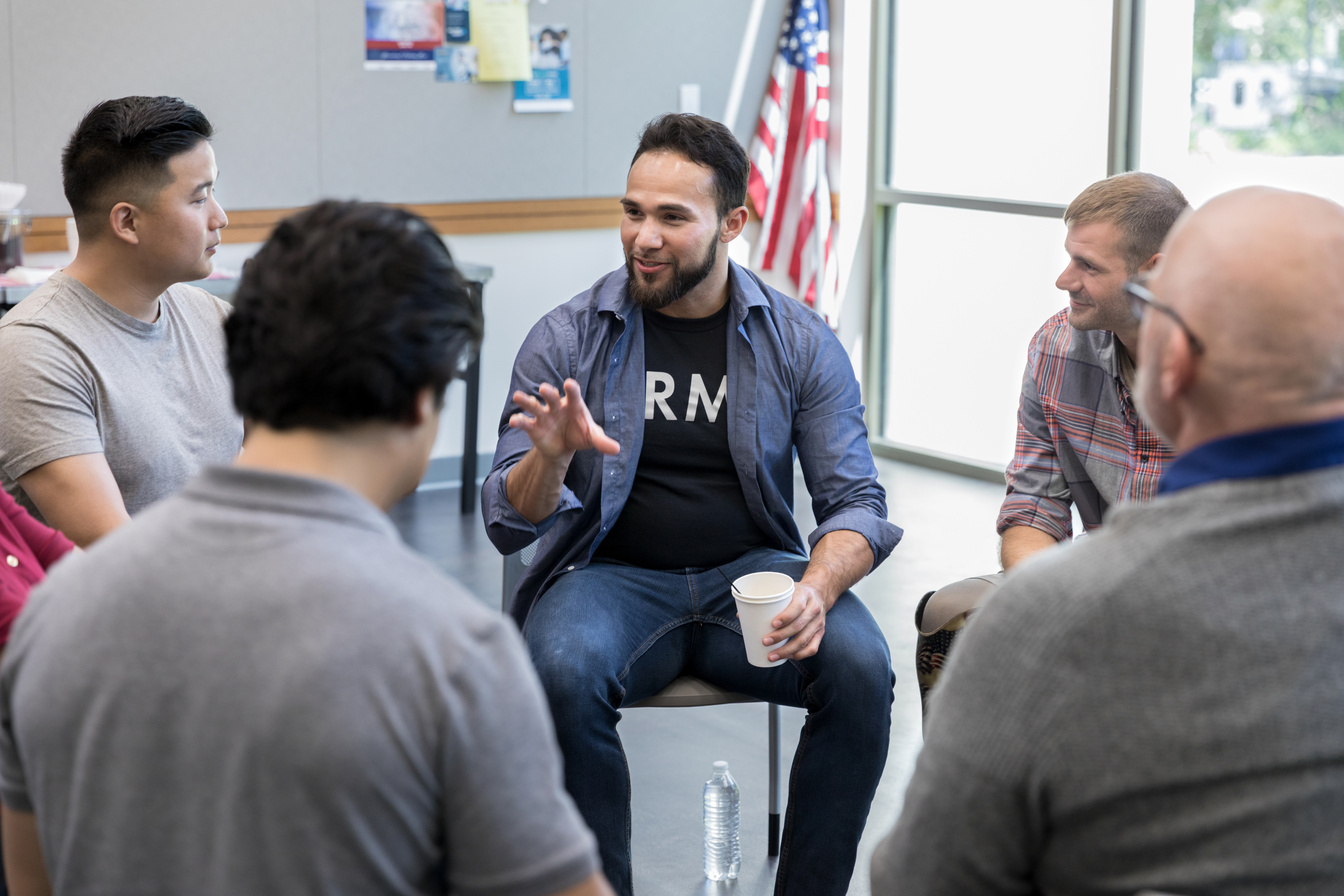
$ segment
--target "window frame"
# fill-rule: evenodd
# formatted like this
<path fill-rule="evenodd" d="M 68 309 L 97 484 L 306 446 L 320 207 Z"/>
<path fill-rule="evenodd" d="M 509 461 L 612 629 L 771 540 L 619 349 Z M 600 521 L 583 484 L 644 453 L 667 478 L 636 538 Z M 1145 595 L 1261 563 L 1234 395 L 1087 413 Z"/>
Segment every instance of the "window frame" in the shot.
<path fill-rule="evenodd" d="M 874 59 L 886 61 L 871 68 L 870 181 L 872 188 L 872 271 L 867 343 L 875 348 L 866 355 L 865 390 L 868 400 L 870 442 L 875 455 L 1003 484 L 1003 467 L 949 455 L 887 439 L 888 331 L 892 304 L 890 295 L 891 239 L 897 210 L 902 204 L 919 205 L 1061 219 L 1066 206 L 992 197 L 908 191 L 893 187 L 890 167 L 891 149 L 899 112 L 892 107 L 900 0 L 872 0 Z M 1138 164 L 1141 97 L 1143 13 L 1145 0 L 1112 0 L 1111 71 L 1106 176 L 1135 169 Z"/>

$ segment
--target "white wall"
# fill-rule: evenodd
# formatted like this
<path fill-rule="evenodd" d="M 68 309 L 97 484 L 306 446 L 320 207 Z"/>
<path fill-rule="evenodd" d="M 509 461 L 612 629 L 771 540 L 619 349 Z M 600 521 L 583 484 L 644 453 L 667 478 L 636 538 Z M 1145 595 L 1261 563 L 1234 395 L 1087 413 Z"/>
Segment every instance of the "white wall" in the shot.
<path fill-rule="evenodd" d="M 494 267 L 494 275 L 484 290 L 485 337 L 481 348 L 481 410 L 478 451 L 491 454 L 497 441 L 498 421 L 507 397 L 510 374 L 518 350 L 532 325 L 551 309 L 589 287 L 600 276 L 624 264 L 618 229 L 451 236 L 445 238 L 456 259 Z M 462 451 L 464 386 L 456 382 L 450 387 L 434 457 L 459 456 Z"/>

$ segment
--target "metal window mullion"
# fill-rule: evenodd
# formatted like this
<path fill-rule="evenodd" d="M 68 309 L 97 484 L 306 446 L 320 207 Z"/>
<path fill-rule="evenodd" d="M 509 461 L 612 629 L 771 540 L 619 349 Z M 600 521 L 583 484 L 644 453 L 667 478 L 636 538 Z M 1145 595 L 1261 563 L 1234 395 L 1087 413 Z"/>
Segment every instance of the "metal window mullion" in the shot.
<path fill-rule="evenodd" d="M 1143 0 L 1113 0 L 1110 109 L 1109 113 L 1107 169 L 1108 176 L 1136 169 L 1139 163 L 1140 111 L 1141 93 Z"/>
<path fill-rule="evenodd" d="M 919 205 L 1056 218 L 1061 219 L 1066 206 L 1061 204 L 935 193 L 927 193 L 887 188 L 874 190 L 874 200 L 877 205 L 915 204 Z"/>

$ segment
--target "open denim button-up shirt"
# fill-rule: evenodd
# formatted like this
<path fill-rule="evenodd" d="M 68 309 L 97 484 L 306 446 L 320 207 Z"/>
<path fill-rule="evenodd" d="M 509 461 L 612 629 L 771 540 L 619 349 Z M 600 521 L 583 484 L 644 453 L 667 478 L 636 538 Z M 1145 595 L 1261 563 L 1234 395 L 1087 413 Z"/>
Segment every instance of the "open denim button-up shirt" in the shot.
<path fill-rule="evenodd" d="M 597 544 L 616 522 L 631 490 L 642 446 L 646 387 L 642 312 L 627 295 L 627 271 L 622 267 L 598 280 L 593 287 L 546 315 L 529 333 L 516 360 L 492 468 L 483 485 L 482 503 L 487 533 L 501 553 L 514 553 L 540 537 L 537 554 L 520 583 L 510 611 L 521 626 L 534 601 L 558 575 L 587 565 Z M 809 308 L 770 288 L 744 268 L 730 262 L 729 282 L 731 311 L 727 347 L 729 446 L 749 511 L 763 532 L 774 534 L 779 549 L 806 553 L 793 516 L 793 461 L 796 452 L 819 524 L 807 541 L 812 546 L 830 530 L 852 530 L 866 537 L 878 565 L 890 554 L 903 532 L 887 520 L 886 498 L 869 449 L 858 382 L 839 340 Z M 576 453 L 567 472 L 558 508 L 535 526 L 510 505 L 504 488 L 508 472 L 532 447 L 527 434 L 509 427 L 508 420 L 519 409 L 510 398 L 516 389 L 534 395 L 543 382 L 559 387 L 567 377 L 575 379 L 594 418 L 622 448 L 611 457 L 591 450 Z"/>

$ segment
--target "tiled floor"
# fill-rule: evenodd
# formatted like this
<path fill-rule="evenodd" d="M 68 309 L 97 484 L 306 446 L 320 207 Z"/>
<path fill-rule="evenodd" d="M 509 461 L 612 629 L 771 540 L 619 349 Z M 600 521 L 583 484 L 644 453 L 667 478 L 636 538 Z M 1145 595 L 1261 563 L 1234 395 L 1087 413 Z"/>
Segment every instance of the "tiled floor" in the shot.
<path fill-rule="evenodd" d="M 767 750 L 765 705 L 731 705 L 684 709 L 640 709 L 628 711 L 620 727 L 632 774 L 635 883 L 637 896 L 689 896 L 718 893 L 757 896 L 773 891 L 774 863 L 766 857 Z M 997 569 L 994 523 L 1003 487 L 890 461 L 878 460 L 881 479 L 889 494 L 890 518 L 907 533 L 890 559 L 856 588 L 889 639 L 897 679 L 889 759 L 874 802 L 849 894 L 869 896 L 867 861 L 875 842 L 893 825 L 921 741 L 919 702 L 913 671 L 913 610 L 922 593 L 954 580 Z M 491 605 L 498 606 L 502 563 L 484 533 L 479 516 L 459 517 L 457 489 L 422 490 L 394 509 L 393 516 L 406 539 Z M 742 789 L 742 870 L 736 883 L 709 883 L 701 873 L 700 793 L 714 760 L 726 759 Z M 780 721 L 786 774 L 804 712 L 785 707 Z M 800 526 L 805 534 L 812 519 L 801 479 L 796 488 Z"/>

